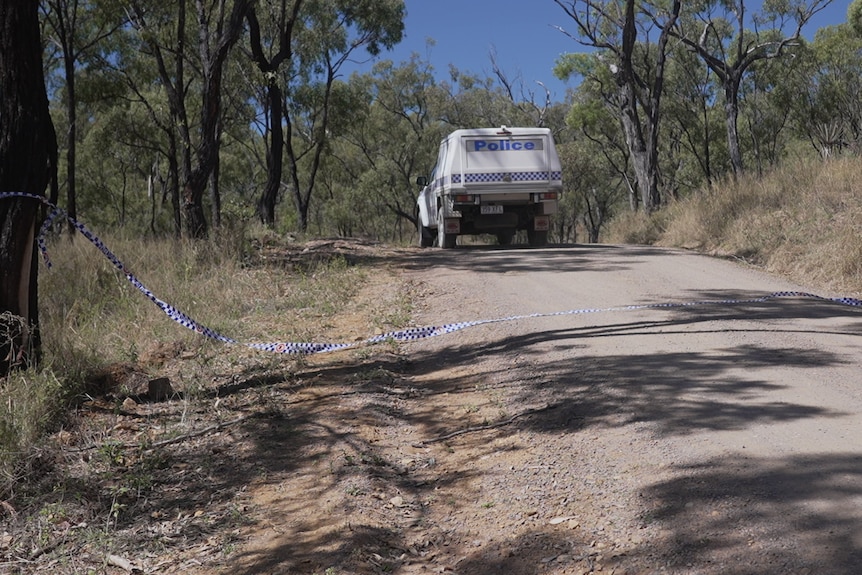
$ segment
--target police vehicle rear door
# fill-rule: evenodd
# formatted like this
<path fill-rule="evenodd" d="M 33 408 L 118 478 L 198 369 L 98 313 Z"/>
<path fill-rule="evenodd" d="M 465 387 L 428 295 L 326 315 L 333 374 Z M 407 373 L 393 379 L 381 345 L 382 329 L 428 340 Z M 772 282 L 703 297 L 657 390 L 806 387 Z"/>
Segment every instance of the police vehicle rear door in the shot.
<path fill-rule="evenodd" d="M 470 188 L 493 188 L 514 191 L 520 188 L 533 186 L 537 183 L 547 183 L 549 178 L 548 167 L 548 152 L 544 133 L 524 133 L 514 134 L 510 132 L 501 131 L 491 135 L 465 137 L 466 157 L 466 164 L 464 172 L 464 184 Z"/>

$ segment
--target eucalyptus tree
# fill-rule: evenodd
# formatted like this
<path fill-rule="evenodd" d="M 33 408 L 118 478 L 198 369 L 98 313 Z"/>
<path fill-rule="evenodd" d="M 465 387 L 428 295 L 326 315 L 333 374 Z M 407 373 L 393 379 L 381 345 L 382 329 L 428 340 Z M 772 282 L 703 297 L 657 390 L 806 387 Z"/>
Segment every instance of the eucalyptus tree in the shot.
<path fill-rule="evenodd" d="M 323 162 L 329 139 L 343 127 L 332 124 L 333 108 L 347 91 L 338 83 L 347 63 L 366 54 L 374 56 L 400 42 L 403 31 L 404 0 L 273 0 L 259 3 L 249 17 L 252 59 L 259 69 L 267 86 L 265 100 L 260 106 L 265 115 L 268 171 L 267 183 L 258 205 L 259 216 L 266 223 L 273 222 L 279 187 L 283 186 L 283 154 L 287 161 L 287 187 L 292 191 L 299 230 L 306 230 L 316 178 Z M 266 14 L 265 26 L 261 26 L 262 14 Z"/>
<path fill-rule="evenodd" d="M 536 86 L 528 87 L 521 73 L 512 76 L 504 70 L 497 59 L 496 48 L 492 47 L 489 55 L 493 75 L 509 99 L 523 116 L 530 120 L 519 123 L 519 125 L 542 127 L 546 127 L 549 120 L 547 116 L 552 106 L 552 96 L 550 91 L 540 79 L 535 81 Z"/>
<path fill-rule="evenodd" d="M 83 63 L 94 69 L 101 59 L 96 57 L 104 41 L 124 25 L 125 18 L 118 2 L 114 0 L 46 0 L 42 5 L 47 32 L 47 41 L 56 46 L 61 56 L 64 86 L 63 97 L 65 105 L 67 127 L 64 140 L 66 155 L 66 210 L 72 218 L 77 217 L 76 168 L 76 153 L 78 141 L 78 98 L 76 78 L 78 66 Z"/>
<path fill-rule="evenodd" d="M 135 232 L 159 235 L 165 231 L 179 233 L 181 224 L 177 191 L 177 170 L 168 168 L 171 158 L 169 138 L 175 132 L 166 125 L 168 116 L 157 112 L 163 101 L 153 88 L 143 92 L 146 100 L 139 100 L 140 95 L 130 92 L 95 111 L 97 118 L 83 136 L 79 147 L 80 209 L 88 213 L 87 220 L 95 224 L 127 227 Z"/>
<path fill-rule="evenodd" d="M 718 78 L 723 91 L 727 142 L 734 176 L 744 171 L 744 165 L 739 134 L 740 92 L 744 78 L 754 64 L 759 61 L 782 58 L 790 48 L 798 45 L 803 28 L 813 16 L 830 4 L 833 0 L 797 0 L 773 2 L 763 2 L 760 10 L 749 13 L 745 0 L 703 0 L 686 4 L 685 10 L 678 22 L 663 27 L 702 59 Z"/>
<path fill-rule="evenodd" d="M 681 2 L 676 0 L 654 7 L 636 0 L 555 0 L 574 24 L 574 30 L 568 31 L 562 26 L 557 27 L 580 44 L 595 50 L 594 60 L 606 67 L 615 86 L 613 91 L 605 89 L 609 103 L 614 105 L 624 133 L 644 209 L 649 212 L 658 208 L 661 202 L 659 186 L 658 155 L 661 102 L 668 51 L 669 31 L 673 29 L 681 9 Z M 565 65 L 566 56 L 556 70 L 561 79 L 568 79 L 575 69 Z M 603 81 L 607 74 L 604 70 L 586 81 Z"/>
<path fill-rule="evenodd" d="M 667 79 L 664 116 L 667 120 L 663 128 L 662 146 L 665 155 L 676 156 L 662 162 L 675 164 L 676 174 L 668 174 L 668 169 L 662 169 L 672 194 L 681 188 L 693 189 L 703 184 L 711 186 L 713 182 L 727 167 L 726 152 L 721 139 L 723 124 L 721 117 L 716 115 L 714 104 L 718 96 L 714 75 L 707 67 L 700 65 L 697 55 L 677 46 L 672 53 Z"/>
<path fill-rule="evenodd" d="M 603 153 L 604 144 L 583 137 L 572 139 L 557 145 L 563 168 L 564 193 L 560 203 L 560 211 L 555 218 L 555 225 L 561 228 L 559 231 L 560 241 L 577 240 L 576 231 L 578 224 L 582 225 L 586 233 L 586 242 L 597 243 L 600 239 L 601 231 L 617 212 L 627 193 L 627 185 L 621 174 L 608 162 L 596 162 L 595 158 Z"/>
<path fill-rule="evenodd" d="M 789 96 L 786 92 L 788 69 L 777 59 L 764 59 L 754 64 L 740 87 L 740 100 L 744 105 L 740 107 L 740 118 L 743 123 L 743 128 L 740 132 L 740 142 L 744 156 L 749 157 L 757 174 L 761 176 L 768 167 L 775 166 L 782 160 L 788 142 L 791 107 L 784 104 Z M 794 47 L 794 61 L 800 48 Z"/>
<path fill-rule="evenodd" d="M 510 91 L 510 87 L 500 82 L 498 78 L 483 76 L 459 69 L 450 64 L 449 79 L 440 83 L 439 87 L 445 97 L 438 112 L 438 118 L 449 126 L 451 130 L 462 128 L 489 127 L 504 125 L 518 126 L 523 125 L 531 125 L 535 123 L 530 114 L 517 106 L 515 93 Z"/>
<path fill-rule="evenodd" d="M 629 158 L 629 150 L 614 110 L 598 95 L 589 83 L 582 83 L 575 92 L 567 113 L 566 122 L 569 128 L 567 135 L 558 145 L 564 167 L 563 181 L 564 193 L 561 206 L 572 213 L 561 215 L 560 222 L 570 217 L 572 226 L 581 220 L 586 229 L 589 241 L 596 242 L 602 228 L 619 208 L 619 204 L 626 203 L 631 211 L 636 210 L 639 200 Z"/>
<path fill-rule="evenodd" d="M 22 192 L 38 196 L 44 194 L 52 178 L 56 181 L 56 139 L 48 108 L 48 101 L 43 74 L 40 29 L 36 2 L 0 2 L 0 192 Z M 11 370 L 36 363 L 40 355 L 41 343 L 39 328 L 37 276 L 38 268 L 38 255 L 35 244 L 41 206 L 31 198 L 0 198 L 0 377 L 7 375 Z"/>
<path fill-rule="evenodd" d="M 264 224 L 271 225 L 275 222 L 275 208 L 282 185 L 285 139 L 282 119 L 284 115 L 284 88 L 292 83 L 296 69 L 293 62 L 294 48 L 294 31 L 304 24 L 300 21 L 300 10 L 303 6 L 303 0 L 261 0 L 247 12 L 249 35 L 250 57 L 261 73 L 264 93 L 258 96 L 265 120 L 264 136 L 267 144 L 265 157 L 267 179 L 257 204 L 258 216 Z M 262 15 L 266 27 L 262 29 L 257 13 Z M 280 74 L 284 67 L 285 72 Z"/>
<path fill-rule="evenodd" d="M 558 60 L 555 72 L 562 77 L 569 77 L 576 74 L 581 76 L 585 79 L 574 92 L 565 121 L 569 128 L 575 133 L 574 138 L 590 142 L 593 161 L 604 163 L 625 183 L 629 206 L 632 211 L 636 211 L 640 205 L 637 178 L 633 172 L 630 151 L 621 125 L 616 102 L 616 84 L 608 67 L 601 57 L 596 54 L 574 54 L 570 53 L 563 56 Z"/>
<path fill-rule="evenodd" d="M 246 14 L 252 4 L 253 0 L 195 0 L 198 29 L 198 47 L 201 78 L 199 140 L 195 163 L 191 171 L 185 179 L 182 190 L 187 234 L 191 237 L 201 237 L 207 234 L 207 224 L 203 207 L 203 198 L 209 184 L 215 218 L 219 215 L 220 199 L 217 177 L 222 128 L 222 87 L 225 65 L 230 51 L 241 35 Z"/>
<path fill-rule="evenodd" d="M 414 183 L 416 176 L 427 174 L 435 158 L 439 143 L 447 128 L 437 119 L 443 95 L 435 80 L 431 65 L 414 53 L 409 60 L 397 66 L 388 60 L 378 62 L 369 74 L 355 75 L 349 82 L 367 97 L 367 106 L 354 108 L 365 112 L 353 113 L 339 139 L 341 143 L 338 165 L 377 210 L 389 215 L 394 235 L 403 236 L 403 222 L 408 222 L 411 235 L 417 224 L 417 215 L 415 211 L 416 187 Z M 351 165 L 347 157 L 353 157 L 355 161 Z"/>
<path fill-rule="evenodd" d="M 124 154 L 114 147 L 124 147 L 141 162 L 147 162 L 150 167 L 147 177 L 149 181 L 157 180 L 161 182 L 161 203 L 169 203 L 171 207 L 171 225 L 174 235 L 178 237 L 182 235 L 182 209 L 179 190 L 181 173 L 189 173 L 191 165 L 191 144 L 188 124 L 179 120 L 186 119 L 184 101 L 179 109 L 173 105 L 177 101 L 165 95 L 172 91 L 160 79 L 162 75 L 149 69 L 140 58 L 118 67 L 129 90 L 124 101 L 105 111 L 97 127 L 87 134 L 84 142 L 98 158 L 100 164 L 105 158 Z M 82 170 L 96 169 L 86 183 L 104 187 L 113 175 L 84 164 Z M 151 231 L 156 232 L 155 221 L 151 221 Z M 107 156 L 100 154 L 99 150 L 107 151 Z"/>
<path fill-rule="evenodd" d="M 217 217 L 220 198 L 216 181 L 222 130 L 222 93 L 224 70 L 229 53 L 241 36 L 246 14 L 253 0 L 197 0 L 192 4 L 186 0 L 169 5 L 151 0 L 132 0 L 130 13 L 132 23 L 139 33 L 144 53 L 155 60 L 161 85 L 165 90 L 180 150 L 180 194 L 184 231 L 190 237 L 200 238 L 208 234 L 203 198 L 209 186 L 214 213 Z M 197 92 L 191 94 L 186 73 L 188 64 L 193 70 Z M 194 127 L 194 141 L 189 111 L 190 105 L 196 105 L 199 115 Z M 196 98 L 194 103 L 187 101 L 192 97 Z"/>
<path fill-rule="evenodd" d="M 786 74 L 782 89 L 785 105 L 791 111 L 793 123 L 800 137 L 809 142 L 822 158 L 827 159 L 843 151 L 858 154 L 862 153 L 862 35 L 856 35 L 850 25 L 844 24 L 818 30 L 813 41 L 797 54 L 797 62 L 790 74 Z"/>
<path fill-rule="evenodd" d="M 174 211 L 175 231 L 179 235 L 182 229 L 182 204 L 180 196 L 180 183 L 189 178 L 192 168 L 193 141 L 187 102 L 187 95 L 189 88 L 186 71 L 187 61 L 186 48 L 189 32 L 187 22 L 187 1 L 180 1 L 174 6 L 146 0 L 130 0 L 130 22 L 137 34 L 138 49 L 119 69 L 123 71 L 129 87 L 152 120 L 166 136 L 167 148 L 164 152 L 168 163 L 168 178 Z M 161 112 L 162 108 L 167 108 L 167 118 Z"/>

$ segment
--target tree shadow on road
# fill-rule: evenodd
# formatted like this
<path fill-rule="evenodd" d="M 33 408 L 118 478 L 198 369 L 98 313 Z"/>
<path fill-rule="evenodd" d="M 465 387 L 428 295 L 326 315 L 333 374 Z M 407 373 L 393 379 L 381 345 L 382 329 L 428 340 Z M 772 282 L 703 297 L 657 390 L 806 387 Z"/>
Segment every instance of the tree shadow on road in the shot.
<path fill-rule="evenodd" d="M 467 270 L 473 273 L 505 273 L 555 271 L 553 272 L 602 271 L 609 271 L 625 269 L 641 263 L 640 259 L 660 254 L 664 257 L 673 257 L 674 251 L 664 249 L 636 246 L 619 246 L 592 244 L 587 245 L 576 244 L 552 246 L 541 250 L 541 257 L 532 258 L 512 257 L 536 249 L 523 246 L 510 247 L 488 246 L 464 246 L 457 249 L 457 257 L 452 257 L 451 250 L 423 250 L 401 254 L 400 262 L 407 270 L 416 270 L 432 268 L 439 270 Z M 599 250 L 602 254 L 601 262 L 597 263 L 595 254 Z"/>
<path fill-rule="evenodd" d="M 674 478 L 651 485 L 646 497 L 659 503 L 649 512 L 653 520 L 670 530 L 664 554 L 675 557 L 679 564 L 689 566 L 690 572 L 753 575 L 757 573 L 817 573 L 841 575 L 857 573 L 862 562 L 862 543 L 858 537 L 862 528 L 862 456 L 855 453 L 792 456 L 781 458 L 753 458 L 729 457 L 677 468 Z M 722 552 L 731 550 L 732 563 L 716 563 Z"/>
<path fill-rule="evenodd" d="M 665 319 L 644 319 L 530 331 L 529 319 L 522 322 L 523 332 L 465 348 L 457 345 L 458 334 L 450 336 L 453 341 L 425 352 L 414 353 L 413 372 L 434 371 L 440 367 L 483 366 L 484 372 L 470 375 L 473 380 L 506 381 L 513 356 L 531 362 L 534 381 L 524 388 L 516 401 L 528 406 L 551 404 L 558 406 L 558 416 L 537 418 L 546 432 L 561 431 L 553 426 L 554 417 L 567 421 L 588 416 L 590 425 L 607 425 L 612 414 L 616 425 L 639 421 L 651 421 L 662 434 L 685 434 L 704 429 L 718 430 L 741 429 L 758 423 L 784 421 L 818 416 L 837 417 L 843 415 L 813 406 L 788 404 L 773 393 L 781 390 L 784 384 L 765 374 L 777 370 L 802 370 L 847 364 L 851 358 L 829 350 L 750 343 L 719 349 L 638 353 L 637 349 L 618 354 L 591 354 L 588 344 L 598 338 L 612 338 L 625 344 L 626 338 L 664 338 L 715 333 L 765 334 L 786 333 L 821 335 L 862 335 L 862 317 L 856 309 L 818 300 L 790 301 L 773 300 L 765 302 L 664 309 Z M 704 299 L 738 300 L 751 298 L 751 294 L 730 293 L 697 294 Z M 830 319 L 829 328 L 814 327 L 799 320 Z M 565 317 L 552 320 L 557 323 L 569 322 Z M 445 385 L 452 388 L 451 376 Z M 553 360 L 546 350 L 554 351 Z M 657 310 L 648 310 L 651 318 Z"/>
<path fill-rule="evenodd" d="M 582 569 L 596 560 L 589 535 L 541 527 L 520 532 L 503 541 L 469 544 L 429 538 L 421 548 L 411 535 L 425 519 L 434 494 L 477 479 L 471 467 L 437 470 L 429 457 L 415 456 L 407 464 L 381 449 L 389 433 L 413 433 L 417 442 L 436 440 L 460 428 L 478 458 L 491 456 L 516 433 L 567 434 L 644 424 L 657 436 L 679 437 L 702 431 L 731 431 L 762 424 L 847 416 L 839 410 L 785 401 L 779 395 L 786 385 L 771 372 L 852 365 L 852 359 L 835 351 L 769 343 L 768 338 L 715 349 L 600 354 L 590 350 L 591 341 L 603 338 L 655 337 L 734 332 L 755 335 L 784 332 L 814 335 L 862 335 L 862 318 L 857 310 L 818 300 L 783 300 L 651 310 L 628 320 L 532 329 L 526 319 L 515 334 L 464 347 L 455 333 L 407 352 L 410 359 L 378 357 L 358 367 L 355 361 L 322 362 L 302 375 L 314 384 L 314 393 L 299 397 L 299 387 L 291 388 L 287 420 L 252 421 L 243 430 L 257 438 L 256 448 L 242 458 L 249 466 L 256 456 L 266 462 L 231 479 L 237 486 L 276 476 L 287 485 L 293 472 L 317 466 L 321 474 L 294 485 L 312 490 L 318 506 L 340 503 L 313 520 L 291 507 L 293 538 L 281 538 L 269 548 L 244 551 L 233 564 L 233 573 L 255 573 L 283 569 L 322 573 L 328 566 L 365 564 L 365 572 L 408 572 L 409 560 L 432 555 L 435 546 L 460 549 L 461 557 L 446 567 L 467 575 L 498 573 L 524 575 L 577 566 Z M 625 549 L 621 561 L 629 566 L 666 565 L 671 572 L 745 575 L 768 572 L 853 573 L 862 558 L 862 543 L 853 535 L 862 529 L 862 520 L 855 510 L 862 493 L 862 457 L 855 453 L 769 459 L 731 458 L 674 468 L 671 479 L 656 480 L 643 495 L 643 520 L 665 535 Z M 430 406 L 478 386 L 502 398 L 506 418 L 528 409 L 537 411 L 498 427 L 475 425 L 468 415 L 458 418 Z M 336 519 L 371 497 L 379 497 L 381 518 L 344 526 Z M 710 300 L 749 299 L 753 294 L 738 292 L 701 292 L 691 297 Z M 380 440 L 360 437 L 353 426 L 380 427 Z M 337 409 L 338 427 L 322 426 L 320 413 Z M 237 393 L 254 389 L 257 382 L 235 384 Z M 735 561 L 721 564 L 723 550 L 731 550 Z M 782 547 L 781 541 L 799 541 L 799 548 Z M 395 491 L 404 503 L 386 503 Z"/>

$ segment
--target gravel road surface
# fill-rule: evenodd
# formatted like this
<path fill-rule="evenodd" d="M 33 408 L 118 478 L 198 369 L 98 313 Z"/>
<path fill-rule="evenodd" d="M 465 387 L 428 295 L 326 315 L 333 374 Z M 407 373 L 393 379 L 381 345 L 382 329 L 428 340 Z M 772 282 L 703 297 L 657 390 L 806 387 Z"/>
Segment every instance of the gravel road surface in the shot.
<path fill-rule="evenodd" d="M 445 509 L 425 514 L 437 533 L 435 564 L 459 573 L 693 573 L 724 574 L 789 573 L 846 574 L 862 572 L 862 371 L 860 367 L 862 309 L 806 297 L 787 297 L 752 303 L 724 303 L 596 312 L 493 323 L 408 345 L 413 386 L 435 390 L 436 411 L 417 432 L 427 438 L 496 422 L 505 424 L 423 445 L 437 475 L 425 478 L 438 496 L 454 498 Z M 454 250 L 425 250 L 407 262 L 408 276 L 425 292 L 416 323 L 424 325 L 569 310 L 617 308 L 633 305 L 754 299 L 780 290 L 814 291 L 738 264 L 679 251 L 641 247 L 577 246 L 537 250 L 462 247 Z M 400 573 L 425 572 L 431 563 L 402 566 Z"/>

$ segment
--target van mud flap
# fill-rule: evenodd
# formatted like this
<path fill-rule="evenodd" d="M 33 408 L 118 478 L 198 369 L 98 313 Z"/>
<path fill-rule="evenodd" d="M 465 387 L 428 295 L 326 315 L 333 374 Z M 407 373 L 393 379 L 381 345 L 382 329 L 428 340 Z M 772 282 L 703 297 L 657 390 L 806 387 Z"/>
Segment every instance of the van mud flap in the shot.
<path fill-rule="evenodd" d="M 535 231 L 548 231 L 550 228 L 550 217 L 546 215 L 542 215 L 533 217 L 533 224 L 532 229 Z"/>

